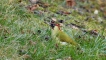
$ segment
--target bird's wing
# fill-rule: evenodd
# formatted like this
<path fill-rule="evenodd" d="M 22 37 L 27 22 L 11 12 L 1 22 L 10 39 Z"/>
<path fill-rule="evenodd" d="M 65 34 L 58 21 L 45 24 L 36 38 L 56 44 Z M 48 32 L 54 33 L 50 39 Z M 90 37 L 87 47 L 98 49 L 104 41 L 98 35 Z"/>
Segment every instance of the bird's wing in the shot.
<path fill-rule="evenodd" d="M 68 36 L 65 32 L 61 31 L 59 31 L 58 36 L 58 37 L 61 41 L 69 43 L 74 45 L 78 45 L 77 44 L 74 40 L 72 40 L 70 36 Z"/>

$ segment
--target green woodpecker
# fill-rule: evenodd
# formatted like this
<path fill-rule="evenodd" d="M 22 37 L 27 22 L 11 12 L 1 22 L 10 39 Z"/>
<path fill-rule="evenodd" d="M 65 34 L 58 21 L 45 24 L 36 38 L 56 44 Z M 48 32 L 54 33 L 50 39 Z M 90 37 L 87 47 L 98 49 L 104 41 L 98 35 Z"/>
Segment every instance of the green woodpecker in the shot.
<path fill-rule="evenodd" d="M 61 30 L 60 25 L 61 24 L 55 24 L 53 25 L 52 23 L 52 37 L 54 38 L 58 38 L 60 41 L 69 43 L 75 46 L 77 46 L 79 44 L 77 43 L 73 40 L 69 37 L 71 36 L 68 36 L 65 32 Z"/>

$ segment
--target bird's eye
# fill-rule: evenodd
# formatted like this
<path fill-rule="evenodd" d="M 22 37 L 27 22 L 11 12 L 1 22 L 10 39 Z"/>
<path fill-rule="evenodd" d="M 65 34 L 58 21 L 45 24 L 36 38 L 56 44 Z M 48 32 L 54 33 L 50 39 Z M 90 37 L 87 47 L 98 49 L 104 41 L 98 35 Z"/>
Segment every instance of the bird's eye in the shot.
<path fill-rule="evenodd" d="M 53 28 L 54 28 L 55 24 L 50 23 L 52 24 L 49 25 Z"/>

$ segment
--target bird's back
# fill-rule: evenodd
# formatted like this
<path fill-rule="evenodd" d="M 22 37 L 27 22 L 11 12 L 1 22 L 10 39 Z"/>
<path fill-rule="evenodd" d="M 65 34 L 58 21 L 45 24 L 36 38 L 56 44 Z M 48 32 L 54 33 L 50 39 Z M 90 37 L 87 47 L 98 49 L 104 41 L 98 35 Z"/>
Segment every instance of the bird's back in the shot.
<path fill-rule="evenodd" d="M 73 45 L 77 45 L 77 43 L 73 40 L 72 40 L 70 36 L 69 36 L 65 33 L 63 31 L 59 31 L 58 36 L 58 37 L 61 41 L 69 43 Z"/>

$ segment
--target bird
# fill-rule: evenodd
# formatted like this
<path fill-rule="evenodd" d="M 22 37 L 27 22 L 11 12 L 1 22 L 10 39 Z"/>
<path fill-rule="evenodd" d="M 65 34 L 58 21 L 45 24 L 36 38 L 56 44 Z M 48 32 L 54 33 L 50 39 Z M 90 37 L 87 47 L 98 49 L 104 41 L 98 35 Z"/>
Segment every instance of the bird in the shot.
<path fill-rule="evenodd" d="M 78 46 L 78 43 L 74 41 L 71 37 L 62 30 L 60 24 L 51 24 L 52 30 L 52 34 L 51 35 L 53 39 L 54 39 L 58 38 L 60 41 L 70 43 L 71 45 Z"/>

